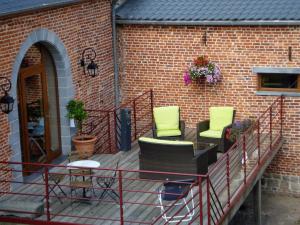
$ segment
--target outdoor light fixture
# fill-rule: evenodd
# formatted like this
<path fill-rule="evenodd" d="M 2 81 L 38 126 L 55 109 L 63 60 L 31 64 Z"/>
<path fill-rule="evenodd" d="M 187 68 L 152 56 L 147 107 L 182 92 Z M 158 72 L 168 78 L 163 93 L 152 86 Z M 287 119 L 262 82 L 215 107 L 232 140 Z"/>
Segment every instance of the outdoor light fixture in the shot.
<path fill-rule="evenodd" d="M 0 108 L 2 112 L 7 114 L 13 111 L 14 100 L 8 93 L 11 89 L 11 81 L 5 77 L 0 77 L 0 79 L 2 79 L 6 81 L 5 83 L 0 85 L 0 86 L 4 93 L 4 96 L 0 98 Z"/>
<path fill-rule="evenodd" d="M 202 37 L 203 44 L 206 46 L 207 46 L 207 31 L 205 31 Z"/>
<path fill-rule="evenodd" d="M 84 49 L 80 63 L 80 64 L 83 68 L 84 74 L 89 76 L 93 77 L 97 76 L 99 71 L 98 70 L 98 66 L 94 61 L 96 57 L 96 53 L 94 49 L 92 48 L 87 48 L 85 49 Z"/>

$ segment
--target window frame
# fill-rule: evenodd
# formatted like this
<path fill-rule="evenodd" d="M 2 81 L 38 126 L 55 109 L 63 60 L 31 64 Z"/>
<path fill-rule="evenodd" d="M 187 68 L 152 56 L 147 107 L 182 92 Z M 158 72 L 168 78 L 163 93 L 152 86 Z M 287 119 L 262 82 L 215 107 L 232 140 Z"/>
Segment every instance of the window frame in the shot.
<path fill-rule="evenodd" d="M 276 74 L 277 73 L 257 73 L 257 90 L 260 91 L 265 91 L 282 92 L 300 92 L 300 74 L 293 74 L 297 76 L 297 88 L 274 88 L 262 87 L 262 77 L 265 76 Z M 284 73 L 282 73 L 282 77 L 284 77 Z M 293 73 L 286 73 L 288 74 L 292 74 Z"/>

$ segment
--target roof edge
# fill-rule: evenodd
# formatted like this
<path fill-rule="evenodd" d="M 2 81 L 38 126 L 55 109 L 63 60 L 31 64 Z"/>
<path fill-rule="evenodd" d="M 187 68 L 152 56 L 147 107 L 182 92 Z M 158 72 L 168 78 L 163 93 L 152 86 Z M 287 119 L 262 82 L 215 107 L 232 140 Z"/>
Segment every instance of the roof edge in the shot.
<path fill-rule="evenodd" d="M 201 26 L 299 26 L 300 24 L 300 20 L 289 20 L 285 21 L 279 20 L 269 20 L 271 21 L 266 20 L 252 21 L 248 20 L 242 21 L 168 21 L 146 20 L 127 20 L 117 19 L 116 22 L 117 24 L 140 25 L 161 25 L 165 26 L 169 25 L 184 26 L 196 26 L 194 25 Z"/>
<path fill-rule="evenodd" d="M 4 13 L 0 13 L 0 18 L 4 17 L 8 17 L 13 16 L 17 14 L 24 14 L 28 13 L 32 11 L 39 10 L 43 10 L 52 8 L 63 7 L 69 5 L 76 4 L 81 2 L 84 0 L 71 0 L 67 2 L 58 2 L 51 4 L 46 4 L 34 7 L 31 7 L 23 9 L 12 11 Z"/>

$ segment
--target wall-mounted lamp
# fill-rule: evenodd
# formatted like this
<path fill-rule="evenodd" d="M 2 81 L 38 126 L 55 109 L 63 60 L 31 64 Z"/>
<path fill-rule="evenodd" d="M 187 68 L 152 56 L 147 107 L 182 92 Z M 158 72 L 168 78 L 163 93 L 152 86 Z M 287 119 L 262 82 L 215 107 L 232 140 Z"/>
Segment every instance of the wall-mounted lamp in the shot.
<path fill-rule="evenodd" d="M 11 89 L 11 81 L 5 77 L 0 77 L 0 81 L 1 79 L 6 81 L 5 83 L 0 85 L 1 89 L 4 93 L 4 97 L 3 95 L 0 99 L 0 108 L 2 112 L 7 114 L 13 111 L 14 100 L 8 93 Z"/>
<path fill-rule="evenodd" d="M 292 47 L 288 47 L 288 57 L 289 61 L 292 61 Z"/>
<path fill-rule="evenodd" d="M 83 68 L 84 74 L 89 76 L 93 77 L 97 76 L 99 72 L 98 70 L 98 66 L 94 61 L 96 57 L 96 53 L 94 49 L 92 48 L 87 48 L 85 49 L 84 49 L 80 63 L 80 64 Z"/>
<path fill-rule="evenodd" d="M 206 46 L 207 46 L 207 31 L 205 31 L 202 37 L 203 44 Z"/>

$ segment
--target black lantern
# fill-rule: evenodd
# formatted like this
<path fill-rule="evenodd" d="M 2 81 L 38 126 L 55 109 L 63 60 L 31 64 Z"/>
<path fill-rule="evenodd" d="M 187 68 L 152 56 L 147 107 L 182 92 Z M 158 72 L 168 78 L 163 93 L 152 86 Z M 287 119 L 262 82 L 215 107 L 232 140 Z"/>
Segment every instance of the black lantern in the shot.
<path fill-rule="evenodd" d="M 2 112 L 7 114 L 13 111 L 14 100 L 8 93 L 11 89 L 11 81 L 8 79 L 4 77 L 0 77 L 0 79 L 5 79 L 6 81 L 7 82 L 3 84 L 2 83 L 1 88 L 4 93 L 4 97 L 3 95 L 0 99 L 0 108 Z"/>
<path fill-rule="evenodd" d="M 84 49 L 80 63 L 80 64 L 83 68 L 84 74 L 89 76 L 93 77 L 97 76 L 99 72 L 98 70 L 98 66 L 94 61 L 96 57 L 96 53 L 94 49 L 92 48 L 87 48 L 85 49 Z"/>

